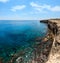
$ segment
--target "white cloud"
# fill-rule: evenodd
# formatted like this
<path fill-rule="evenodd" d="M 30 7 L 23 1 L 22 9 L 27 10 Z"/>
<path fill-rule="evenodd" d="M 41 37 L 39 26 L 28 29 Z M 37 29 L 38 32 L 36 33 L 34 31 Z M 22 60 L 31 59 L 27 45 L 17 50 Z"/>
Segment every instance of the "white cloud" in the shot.
<path fill-rule="evenodd" d="M 13 7 L 12 7 L 11 11 L 14 11 L 15 13 L 15 11 L 24 9 L 26 6 L 24 5 L 18 5 Z"/>
<path fill-rule="evenodd" d="M 41 7 L 39 5 L 33 2 L 32 2 L 29 4 L 33 7 Z"/>
<path fill-rule="evenodd" d="M 33 2 L 31 2 L 30 5 L 36 10 L 40 11 L 44 11 L 48 10 L 51 11 L 60 12 L 60 6 L 53 6 L 45 4 L 41 5 L 39 5 Z"/>
<path fill-rule="evenodd" d="M 53 11 L 59 11 L 60 13 L 60 6 L 54 6 L 56 7 L 51 7 L 50 10 Z"/>
<path fill-rule="evenodd" d="M 0 0 L 0 2 L 5 3 L 9 1 L 10 0 Z"/>

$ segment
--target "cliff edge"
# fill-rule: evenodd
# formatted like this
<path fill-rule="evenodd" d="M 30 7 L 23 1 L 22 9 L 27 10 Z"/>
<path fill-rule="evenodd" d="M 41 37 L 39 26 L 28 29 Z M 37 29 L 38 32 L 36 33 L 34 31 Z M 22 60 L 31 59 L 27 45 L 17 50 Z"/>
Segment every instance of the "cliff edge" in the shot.
<path fill-rule="evenodd" d="M 50 34 L 52 31 L 53 36 L 53 40 L 54 38 L 51 50 L 49 55 L 48 60 L 46 63 L 60 63 L 60 19 L 50 19 L 48 20 L 41 20 L 40 22 L 47 24 L 47 26 L 49 30 Z"/>

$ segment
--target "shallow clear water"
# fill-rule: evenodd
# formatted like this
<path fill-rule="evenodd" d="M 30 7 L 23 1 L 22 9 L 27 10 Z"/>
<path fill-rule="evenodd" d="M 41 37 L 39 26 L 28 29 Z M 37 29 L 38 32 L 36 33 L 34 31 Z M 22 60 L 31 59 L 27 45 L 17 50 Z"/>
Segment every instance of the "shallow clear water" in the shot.
<path fill-rule="evenodd" d="M 17 20 L 19 21 L 15 20 L 16 21 L 12 20 L 1 20 L 0 23 L 0 57 L 3 57 L 4 58 L 4 62 L 9 60 L 10 56 L 9 58 L 9 55 L 14 54 L 21 50 L 25 50 L 25 48 L 31 47 L 29 49 L 31 50 L 28 50 L 26 54 L 24 55 L 29 55 L 27 53 L 31 53 L 30 52 L 34 50 L 32 49 L 30 49 L 35 43 L 35 39 L 38 37 L 44 37 L 45 36 L 47 32 L 47 28 L 45 24 L 40 23 L 40 21 L 36 20 L 19 20 L 21 21 Z M 8 60 L 7 58 L 8 56 Z"/>

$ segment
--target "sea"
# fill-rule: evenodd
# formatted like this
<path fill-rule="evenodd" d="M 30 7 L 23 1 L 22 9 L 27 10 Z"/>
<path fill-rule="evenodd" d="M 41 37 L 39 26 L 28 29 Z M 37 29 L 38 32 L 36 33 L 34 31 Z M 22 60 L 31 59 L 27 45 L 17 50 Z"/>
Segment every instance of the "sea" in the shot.
<path fill-rule="evenodd" d="M 47 26 L 45 24 L 41 23 L 40 24 L 40 20 L 0 20 L 0 61 L 2 61 L 4 63 L 9 63 L 7 62 L 11 60 L 11 56 L 20 52 L 20 51 L 25 52 L 25 54 L 21 56 L 25 58 L 27 57 L 31 58 L 29 56 L 29 52 L 30 54 L 32 50 L 33 51 L 34 48 L 33 47 L 35 44 L 35 39 L 39 37 L 43 38 L 47 33 Z"/>

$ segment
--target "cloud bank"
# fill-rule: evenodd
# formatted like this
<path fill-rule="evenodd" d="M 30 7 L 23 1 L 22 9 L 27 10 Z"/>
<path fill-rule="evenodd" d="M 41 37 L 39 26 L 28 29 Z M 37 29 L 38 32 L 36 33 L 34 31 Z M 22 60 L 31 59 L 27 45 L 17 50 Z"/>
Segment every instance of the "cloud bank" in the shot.
<path fill-rule="evenodd" d="M 44 10 L 45 12 L 45 10 L 57 12 L 60 12 L 60 6 L 55 5 L 57 6 L 46 5 L 48 4 L 39 5 L 33 2 L 30 3 L 30 4 L 35 10 L 42 11 Z"/>

